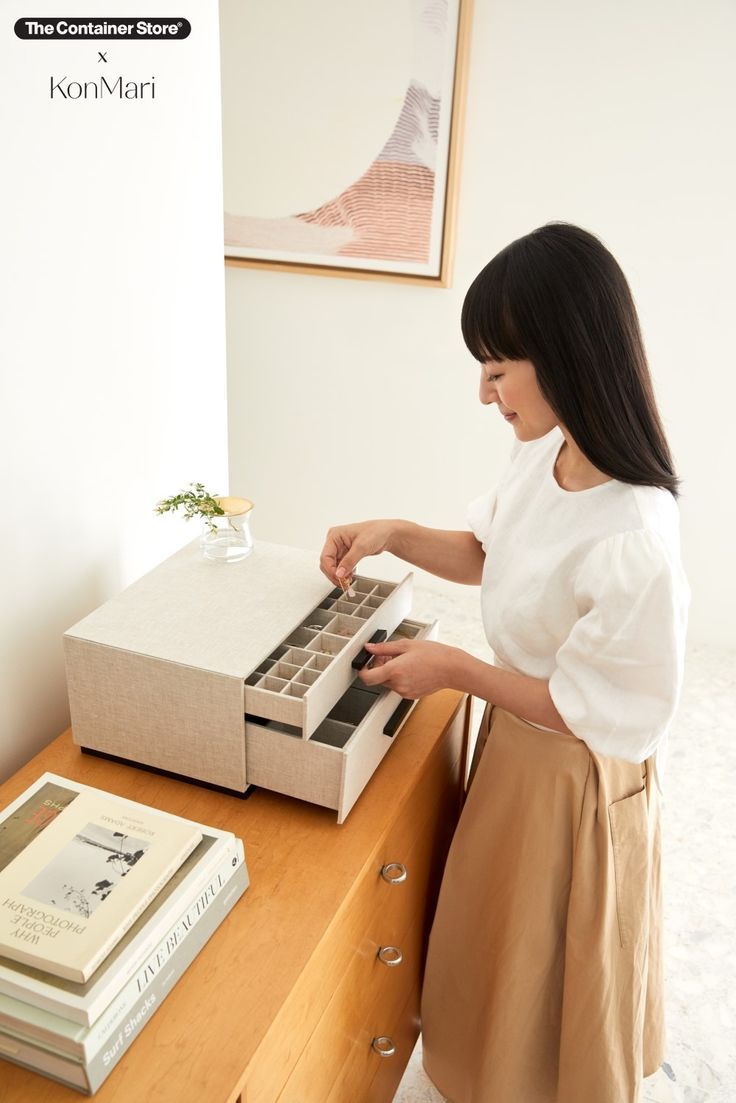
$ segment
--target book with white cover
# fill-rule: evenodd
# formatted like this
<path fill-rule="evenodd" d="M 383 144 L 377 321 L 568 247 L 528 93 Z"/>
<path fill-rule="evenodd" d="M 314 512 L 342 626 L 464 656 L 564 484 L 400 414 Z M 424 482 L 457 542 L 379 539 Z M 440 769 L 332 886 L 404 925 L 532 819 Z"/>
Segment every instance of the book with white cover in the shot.
<path fill-rule="evenodd" d="M 160 1006 L 174 986 L 243 894 L 248 882 L 245 866 L 240 865 L 206 912 L 202 920 L 171 957 L 166 968 L 162 969 L 136 1003 L 86 1060 L 75 1058 L 53 1047 L 14 1036 L 0 1028 L 0 1057 L 91 1095 L 97 1090 Z"/>
<path fill-rule="evenodd" d="M 86 981 L 153 898 L 202 839 L 198 825 L 173 817 L 161 818 L 143 806 L 90 789 L 81 791 L 62 808 L 49 807 L 53 817 L 31 838 L 35 825 L 23 805 L 1 821 L 0 826 L 0 954 L 77 982 Z"/>
<path fill-rule="evenodd" d="M 238 861 L 237 847 L 242 845 L 232 833 L 197 823 L 204 836 L 201 842 L 126 933 L 87 982 L 76 983 L 21 963 L 0 958 L 0 992 L 89 1028 L 109 1006 L 123 986 L 136 974 L 191 900 L 205 890 L 207 882 L 226 854 L 234 868 Z M 0 833 L 4 819 L 25 806 L 25 816 L 44 821 L 49 792 L 54 792 L 54 803 L 68 804 L 72 797 L 92 788 L 47 771 L 0 814 Z M 152 807 L 149 812 L 163 818 L 177 818 Z"/>
<path fill-rule="evenodd" d="M 188 900 L 174 923 L 92 1026 L 88 1027 L 0 993 L 0 1030 L 21 1041 L 50 1048 L 71 1058 L 89 1063 L 101 1049 L 105 1049 L 128 1015 L 134 1012 L 143 995 L 153 988 L 160 974 L 168 971 L 184 942 L 199 939 L 199 928 L 206 932 L 210 930 L 210 912 L 218 913 L 222 898 L 233 904 L 247 885 L 247 875 L 243 870 L 243 848 L 240 840 L 236 840 L 235 860 L 230 859 L 230 850 L 199 893 Z M 230 897 L 231 882 L 239 886 L 236 897 Z M 232 880 L 238 872 L 237 882 Z"/>

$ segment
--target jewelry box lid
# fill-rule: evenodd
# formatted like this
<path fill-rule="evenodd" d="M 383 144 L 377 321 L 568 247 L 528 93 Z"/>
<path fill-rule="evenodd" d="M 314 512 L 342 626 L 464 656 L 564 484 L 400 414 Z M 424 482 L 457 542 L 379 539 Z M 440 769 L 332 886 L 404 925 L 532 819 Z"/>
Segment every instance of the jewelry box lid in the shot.
<path fill-rule="evenodd" d="M 64 635 L 244 679 L 290 633 L 311 608 L 319 604 L 334 587 L 319 569 L 317 553 L 258 541 L 249 557 L 237 563 L 213 563 L 202 556 L 196 539 L 70 628 Z"/>

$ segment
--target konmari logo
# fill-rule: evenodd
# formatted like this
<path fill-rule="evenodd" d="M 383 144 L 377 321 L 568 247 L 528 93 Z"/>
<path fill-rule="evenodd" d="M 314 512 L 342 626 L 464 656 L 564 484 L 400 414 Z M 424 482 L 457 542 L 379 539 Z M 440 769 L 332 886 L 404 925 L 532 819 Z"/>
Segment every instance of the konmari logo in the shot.
<path fill-rule="evenodd" d="M 103 76 L 94 81 L 74 81 L 65 76 L 57 79 L 52 76 L 50 80 L 50 99 L 57 98 L 67 100 L 116 98 L 130 100 L 155 98 L 155 77 L 149 81 L 124 81 L 121 76 L 110 80 Z"/>

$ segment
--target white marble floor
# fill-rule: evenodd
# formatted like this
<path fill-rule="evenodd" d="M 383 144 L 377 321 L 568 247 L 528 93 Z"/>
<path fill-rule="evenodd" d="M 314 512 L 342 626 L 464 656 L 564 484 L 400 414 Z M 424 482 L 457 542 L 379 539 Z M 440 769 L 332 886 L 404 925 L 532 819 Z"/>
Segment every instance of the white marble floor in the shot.
<path fill-rule="evenodd" d="M 736 817 L 736 652 L 712 648 L 689 648 L 684 689 L 678 714 L 670 736 L 663 805 L 666 981 L 669 1049 L 664 1067 L 645 1082 L 640 1103 L 733 1103 L 736 1098 Z M 458 589 L 451 597 L 418 587 L 412 614 L 421 618 L 439 617 L 442 639 L 488 659 L 489 653 L 480 622 L 477 591 Z M 393 1103 L 444 1103 L 444 1097 L 436 1090 L 422 1069 L 420 1037 Z"/>

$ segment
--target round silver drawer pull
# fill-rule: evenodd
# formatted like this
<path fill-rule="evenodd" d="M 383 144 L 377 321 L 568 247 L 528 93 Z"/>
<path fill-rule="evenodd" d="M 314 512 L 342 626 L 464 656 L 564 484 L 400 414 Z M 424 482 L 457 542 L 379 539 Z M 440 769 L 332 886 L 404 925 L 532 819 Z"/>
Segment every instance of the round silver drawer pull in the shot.
<path fill-rule="evenodd" d="M 387 1036 L 379 1036 L 372 1039 L 372 1049 L 382 1057 L 389 1057 L 395 1055 L 396 1048 L 392 1039 Z"/>
<path fill-rule="evenodd" d="M 386 946 L 379 949 L 377 956 L 384 964 L 390 967 L 394 967 L 400 965 L 403 961 L 403 954 L 399 948 L 392 946 Z"/>
<path fill-rule="evenodd" d="M 381 875 L 389 884 L 397 884 L 406 880 L 407 876 L 407 872 L 406 868 L 402 863 L 396 862 L 391 862 L 384 865 L 381 870 Z"/>

